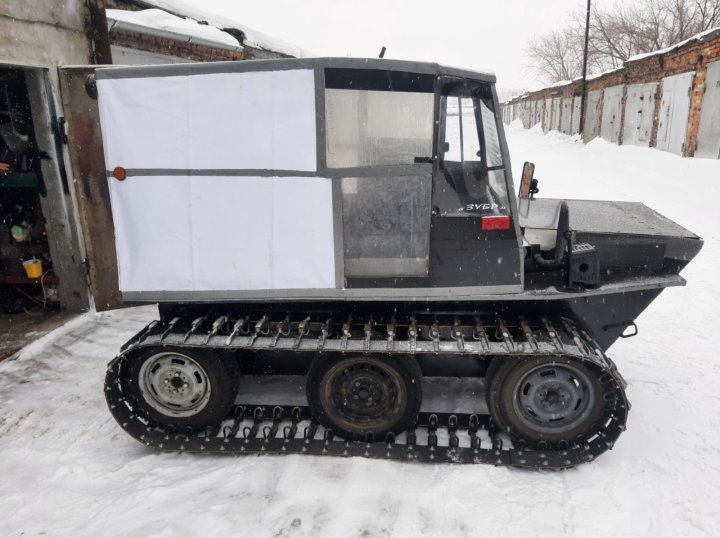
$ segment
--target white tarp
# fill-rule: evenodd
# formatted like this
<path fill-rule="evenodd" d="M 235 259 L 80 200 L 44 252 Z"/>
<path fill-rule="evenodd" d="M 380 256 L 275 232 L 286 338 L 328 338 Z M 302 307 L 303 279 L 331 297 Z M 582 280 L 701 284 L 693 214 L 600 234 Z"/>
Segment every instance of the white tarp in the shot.
<path fill-rule="evenodd" d="M 110 179 L 110 190 L 115 228 L 121 292 L 159 291 L 256 290 L 302 288 L 335 288 L 335 278 L 331 180 L 322 178 L 294 177 L 139 177 L 129 178 L 122 182 Z"/>
<path fill-rule="evenodd" d="M 316 141 L 314 79 L 312 70 L 112 79 L 98 79 L 99 101 L 107 168 L 119 166 L 140 171 L 122 182 L 109 178 L 121 288 L 122 292 L 261 290 L 335 287 L 334 239 L 331 179 L 311 177 L 265 177 L 221 174 L 223 169 L 248 170 L 258 169 L 314 171 Z M 154 175 L 143 175 L 145 169 L 154 169 Z M 192 175 L 182 173 L 184 169 L 194 170 Z"/>
<path fill-rule="evenodd" d="M 105 145 L 106 163 L 110 170 L 119 165 L 125 168 L 210 169 L 258 169 L 316 171 L 316 130 L 314 76 L 313 70 L 290 70 L 286 71 L 207 74 L 186 76 L 98 79 L 100 113 Z"/>

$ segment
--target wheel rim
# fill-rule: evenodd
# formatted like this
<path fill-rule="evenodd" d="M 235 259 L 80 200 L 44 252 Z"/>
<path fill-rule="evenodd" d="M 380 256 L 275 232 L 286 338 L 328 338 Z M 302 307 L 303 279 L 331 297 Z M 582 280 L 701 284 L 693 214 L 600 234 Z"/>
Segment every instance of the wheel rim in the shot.
<path fill-rule="evenodd" d="M 378 361 L 369 361 L 349 359 L 340 362 L 328 371 L 321 383 L 320 398 L 322 406 L 328 416 L 348 430 L 360 433 L 390 429 L 402 414 L 407 400 L 402 380 L 395 371 Z"/>
<path fill-rule="evenodd" d="M 144 398 L 151 407 L 162 414 L 178 417 L 189 417 L 197 414 L 204 409 L 210 399 L 211 389 L 208 377 L 204 369 L 192 358 L 183 354 L 171 352 L 155 354 L 144 361 L 139 373 L 139 387 Z"/>
<path fill-rule="evenodd" d="M 524 375 L 514 388 L 514 404 L 517 414 L 526 426 L 543 433 L 562 433 L 576 427 L 587 417 L 595 402 L 595 395 L 590 381 L 584 372 L 570 364 L 545 364 L 536 367 Z"/>

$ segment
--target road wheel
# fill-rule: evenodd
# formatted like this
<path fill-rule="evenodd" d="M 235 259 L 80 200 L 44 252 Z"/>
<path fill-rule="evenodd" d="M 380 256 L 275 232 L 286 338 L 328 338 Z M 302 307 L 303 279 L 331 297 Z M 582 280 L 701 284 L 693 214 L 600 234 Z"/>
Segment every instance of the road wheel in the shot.
<path fill-rule="evenodd" d="M 131 389 L 137 404 L 151 420 L 157 421 L 160 425 L 173 425 L 180 430 L 189 427 L 198 432 L 208 426 L 217 426 L 228 413 L 236 397 L 238 390 L 239 371 L 236 362 L 231 359 L 225 360 L 220 356 L 209 351 L 204 351 L 166 347 L 146 352 L 136 359 L 131 369 Z"/>
<path fill-rule="evenodd" d="M 517 358 L 504 359 L 489 369 L 487 400 L 490 413 L 496 425 L 514 440 L 524 440 L 530 448 L 557 447 L 565 443 L 573 443 L 580 435 L 592 435 L 604 416 L 605 407 L 614 401 L 615 386 L 603 386 L 593 371 L 580 361 L 564 357 Z"/>
<path fill-rule="evenodd" d="M 340 436 L 363 440 L 370 436 L 377 440 L 383 439 L 387 432 L 400 433 L 406 429 L 420 408 L 422 396 L 422 376 L 417 361 L 412 357 L 333 357 L 319 356 L 313 362 L 307 376 L 307 396 L 309 404 L 320 423 Z"/>

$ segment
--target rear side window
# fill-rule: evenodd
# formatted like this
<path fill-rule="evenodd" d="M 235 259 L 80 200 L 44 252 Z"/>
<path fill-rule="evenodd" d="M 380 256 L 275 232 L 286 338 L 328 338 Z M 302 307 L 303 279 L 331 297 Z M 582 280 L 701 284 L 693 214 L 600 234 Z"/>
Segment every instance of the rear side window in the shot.
<path fill-rule="evenodd" d="M 374 70 L 340 69 L 326 69 L 325 111 L 326 121 L 326 161 L 328 168 L 338 169 L 387 165 L 409 165 L 431 161 L 432 153 L 434 101 L 434 80 L 430 75 Z"/>

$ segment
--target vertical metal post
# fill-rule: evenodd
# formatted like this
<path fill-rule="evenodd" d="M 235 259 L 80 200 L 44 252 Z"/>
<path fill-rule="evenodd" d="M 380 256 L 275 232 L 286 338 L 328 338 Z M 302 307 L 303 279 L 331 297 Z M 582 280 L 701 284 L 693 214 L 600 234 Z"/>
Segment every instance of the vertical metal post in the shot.
<path fill-rule="evenodd" d="M 109 35 L 105 10 L 105 0 L 86 0 L 86 5 L 88 9 L 88 16 L 86 22 L 86 32 L 92 45 L 91 57 L 90 59 L 92 64 L 101 65 L 107 65 L 112 64 L 112 58 Z"/>
<path fill-rule="evenodd" d="M 588 56 L 589 32 L 591 9 L 591 0 L 587 0 L 586 27 L 585 32 L 584 53 L 583 60 L 582 83 L 581 106 L 581 112 L 579 128 L 579 134 L 584 134 L 585 113 L 587 89 L 587 62 Z"/>

